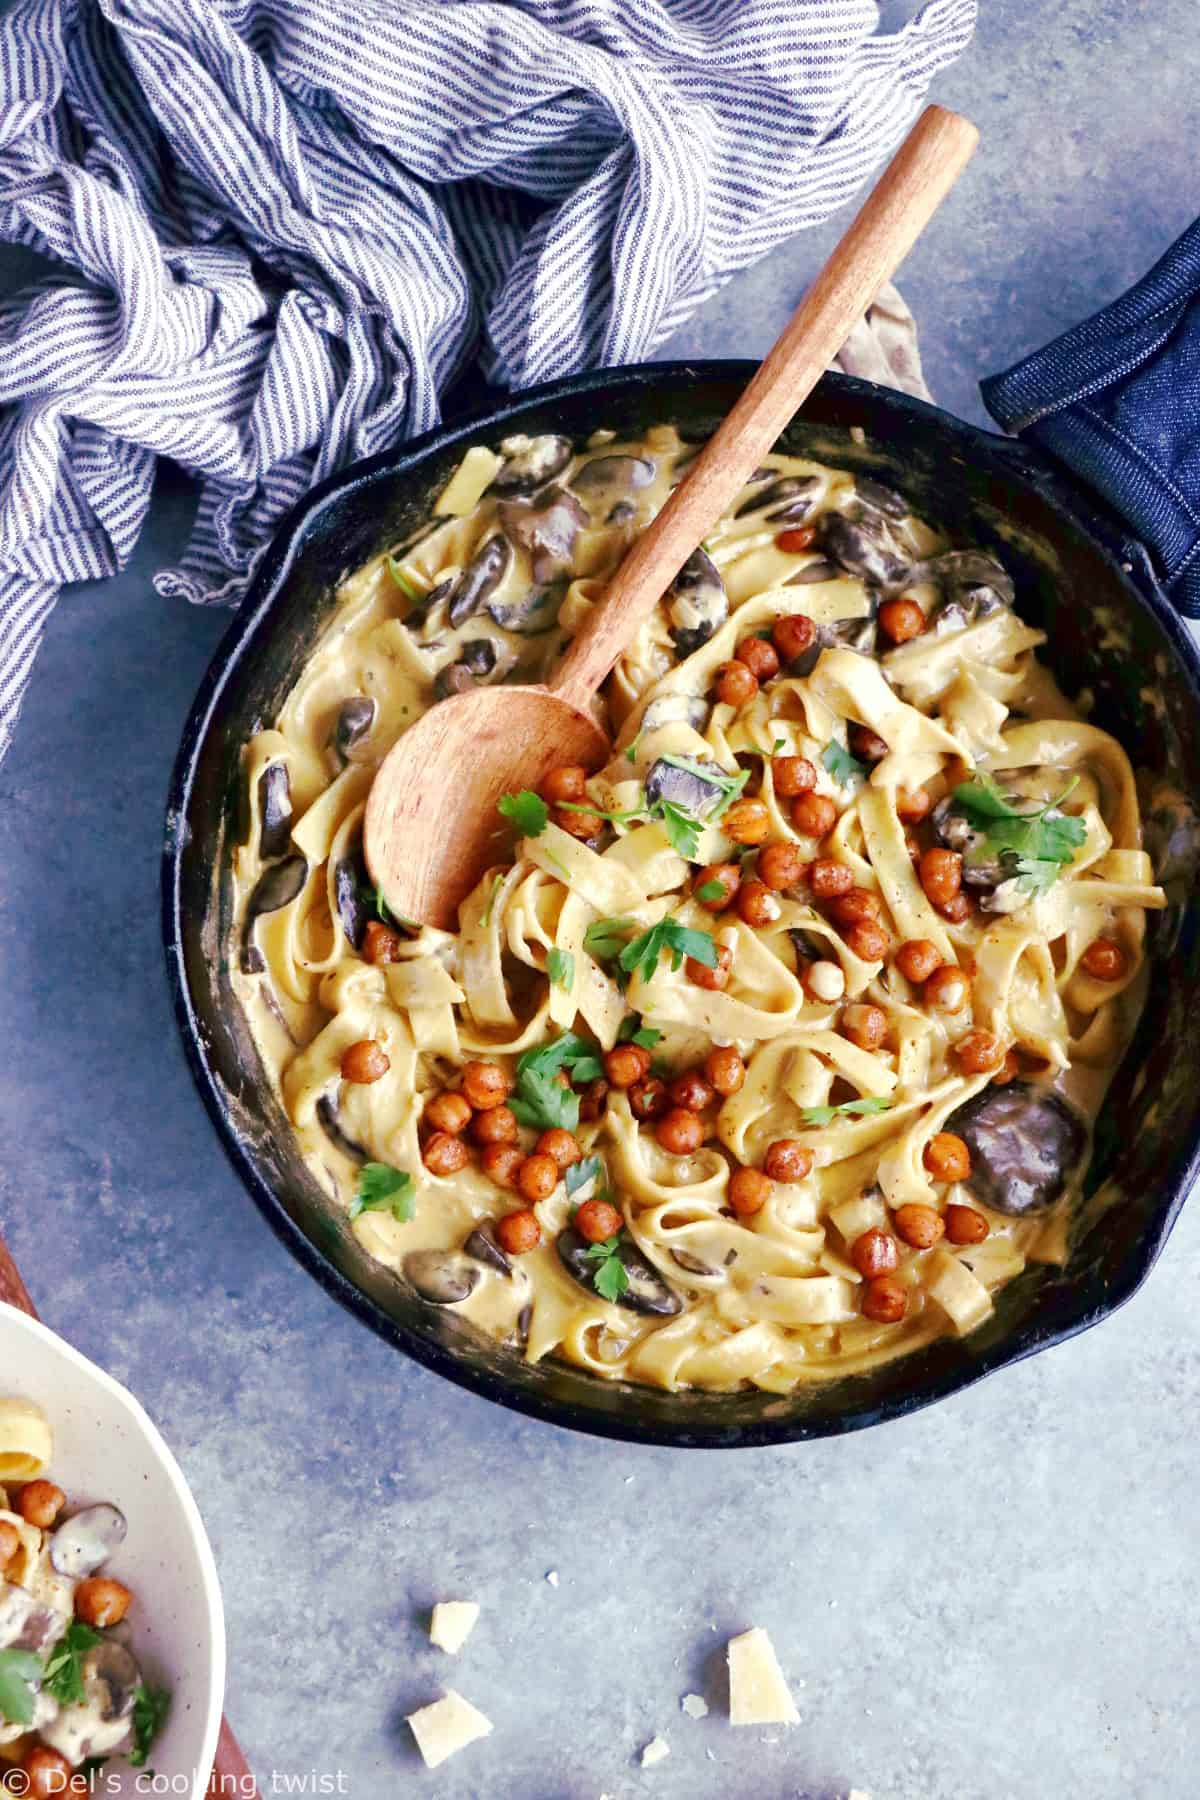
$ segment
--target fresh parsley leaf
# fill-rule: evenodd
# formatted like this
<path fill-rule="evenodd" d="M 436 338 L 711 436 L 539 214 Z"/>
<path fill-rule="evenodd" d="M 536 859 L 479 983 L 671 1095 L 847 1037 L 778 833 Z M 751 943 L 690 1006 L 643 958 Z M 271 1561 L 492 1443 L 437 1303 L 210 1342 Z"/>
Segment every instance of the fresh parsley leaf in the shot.
<path fill-rule="evenodd" d="M 579 1095 L 555 1079 L 560 1070 L 567 1069 L 573 1081 L 587 1083 L 603 1075 L 603 1066 L 594 1048 L 575 1033 L 565 1032 L 550 1043 L 524 1053 L 518 1062 L 516 1091 L 508 1103 L 521 1124 L 541 1130 L 559 1127 L 573 1131 L 579 1124 Z"/>
<path fill-rule="evenodd" d="M 503 795 L 497 805 L 498 811 L 513 824 L 521 836 L 533 838 L 539 836 L 545 829 L 549 815 L 547 803 L 537 794 L 530 790 L 523 790 L 516 794 Z"/>
<path fill-rule="evenodd" d="M 839 785 L 847 785 L 852 779 L 867 775 L 867 767 L 853 756 L 835 740 L 830 740 L 823 751 L 821 757 L 821 763 Z"/>
<path fill-rule="evenodd" d="M 624 917 L 603 917 L 590 924 L 584 934 L 584 947 L 592 957 L 601 962 L 612 961 L 620 955 L 634 927 L 634 921 Z"/>
<path fill-rule="evenodd" d="M 620 1238 L 619 1233 L 599 1244 L 592 1245 L 587 1252 L 587 1258 L 597 1264 L 592 1276 L 594 1287 L 601 1296 L 611 1303 L 616 1303 L 629 1287 L 628 1273 L 618 1254 Z"/>
<path fill-rule="evenodd" d="M 44 1684 L 48 1692 L 62 1705 L 82 1703 L 85 1697 L 82 1661 L 87 1652 L 101 1641 L 99 1633 L 81 1621 L 76 1620 L 69 1625 L 63 1636 L 50 1652 L 46 1662 Z"/>
<path fill-rule="evenodd" d="M 566 1192 L 569 1198 L 593 1180 L 599 1181 L 605 1171 L 603 1163 L 599 1155 L 591 1155 L 568 1167 L 564 1176 Z"/>
<path fill-rule="evenodd" d="M 33 1719 L 37 1687 L 44 1674 L 41 1659 L 31 1652 L 13 1649 L 0 1650 L 0 1717 L 14 1724 L 27 1727 Z"/>
<path fill-rule="evenodd" d="M 772 748 L 772 754 L 777 755 L 786 749 L 786 740 L 782 738 L 777 738 L 773 741 Z"/>
<path fill-rule="evenodd" d="M 621 824 L 645 817 L 645 810 L 640 807 L 630 809 L 606 810 L 590 802 L 558 801 L 556 805 L 558 809 L 588 814 L 613 824 Z"/>
<path fill-rule="evenodd" d="M 1078 783 L 1075 777 L 1056 799 L 1037 809 L 1024 812 L 1015 807 L 988 772 L 979 772 L 968 782 L 954 789 L 953 804 L 972 828 L 984 835 L 983 854 L 996 858 L 1019 878 L 1022 888 L 1035 897 L 1046 893 L 1086 839 L 1086 825 L 1082 819 L 1062 814 L 1057 810 Z M 981 851 L 968 852 L 968 861 L 978 858 Z"/>
<path fill-rule="evenodd" d="M 639 973 L 643 981 L 649 982 L 656 972 L 662 952 L 667 951 L 671 956 L 673 969 L 678 969 L 686 956 L 714 969 L 718 962 L 716 943 L 711 934 L 686 927 L 674 918 L 668 917 L 660 921 L 625 946 L 619 957 L 620 968 L 628 975 Z"/>
<path fill-rule="evenodd" d="M 502 872 L 494 877 L 486 906 L 481 917 L 481 926 L 486 929 L 490 923 L 498 893 L 506 877 Z"/>
<path fill-rule="evenodd" d="M 417 602 L 424 598 L 423 592 L 406 573 L 398 559 L 390 553 L 387 558 L 388 572 L 393 582 L 410 601 Z"/>
<path fill-rule="evenodd" d="M 575 970 L 575 960 L 574 955 L 555 946 L 547 954 L 547 971 L 550 982 L 562 988 L 569 993 L 574 988 Z"/>
<path fill-rule="evenodd" d="M 352 1221 L 364 1212 L 377 1210 L 390 1211 L 398 1222 L 409 1222 L 415 1215 L 415 1197 L 413 1179 L 408 1173 L 378 1162 L 366 1162 L 360 1170 L 357 1190 L 350 1204 L 349 1217 Z"/>
<path fill-rule="evenodd" d="M 696 891 L 696 897 L 703 902 L 709 902 L 722 899 L 726 891 L 723 882 L 712 880 L 701 885 Z"/>
<path fill-rule="evenodd" d="M 890 1108 L 891 1100 L 881 1096 L 865 1096 L 836 1106 L 814 1106 L 801 1109 L 801 1115 L 805 1125 L 820 1126 L 828 1125 L 837 1116 L 860 1116 L 880 1113 Z"/>
<path fill-rule="evenodd" d="M 133 1730 L 134 1741 L 128 1760 L 135 1768 L 144 1766 L 151 1747 L 164 1725 L 171 1703 L 171 1695 L 167 1690 L 149 1688 L 143 1682 L 134 1691 Z"/>
<path fill-rule="evenodd" d="M 702 822 L 677 803 L 660 798 L 651 809 L 651 816 L 663 822 L 665 834 L 672 849 L 687 861 L 694 861 L 697 855 Z"/>
<path fill-rule="evenodd" d="M 663 1034 L 660 1030 L 642 1025 L 639 1014 L 629 1014 L 622 1022 L 617 1035 L 617 1042 L 632 1042 L 638 1046 L 650 1049 L 656 1046 L 661 1039 Z"/>
<path fill-rule="evenodd" d="M 385 924 L 391 922 L 392 916 L 383 896 L 381 887 L 377 886 L 374 893 L 375 908 L 378 918 Z"/>

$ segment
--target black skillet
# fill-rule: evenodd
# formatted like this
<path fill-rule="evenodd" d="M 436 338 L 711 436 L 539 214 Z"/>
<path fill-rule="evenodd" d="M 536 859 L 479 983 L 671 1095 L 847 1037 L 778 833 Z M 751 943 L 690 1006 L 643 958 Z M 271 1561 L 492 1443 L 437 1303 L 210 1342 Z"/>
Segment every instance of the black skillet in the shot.
<path fill-rule="evenodd" d="M 290 1129 L 266 1082 L 228 981 L 229 858 L 237 827 L 240 747 L 278 711 L 329 611 L 338 580 L 418 525 L 467 446 L 518 432 L 564 432 L 579 441 L 601 426 L 633 437 L 654 423 L 674 422 L 688 438 L 709 433 L 754 371 L 750 362 L 696 362 L 599 371 L 544 386 L 342 472 L 318 488 L 285 519 L 209 669 L 188 719 L 171 785 L 163 877 L 164 936 L 175 1005 L 190 1065 L 217 1132 L 252 1198 L 283 1242 L 324 1287 L 392 1344 L 457 1383 L 531 1416 L 607 1437 L 691 1447 L 755 1446 L 840 1433 L 908 1413 L 1096 1323 L 1135 1293 L 1158 1257 L 1200 1165 L 1200 948 L 1197 932 L 1200 782 L 1200 656 L 1152 577 L 1147 559 L 1096 503 L 1027 449 L 890 390 L 836 375 L 824 379 L 782 441 L 784 447 L 879 476 L 961 543 L 995 548 L 1016 580 L 1019 611 L 1050 635 L 1045 655 L 1069 696 L 1091 690 L 1092 718 L 1122 739 L 1138 768 L 1171 784 L 1178 799 L 1149 817 L 1147 838 L 1172 900 L 1151 931 L 1151 982 L 1145 1014 L 1100 1119 L 1086 1191 L 1093 1223 L 1066 1269 L 1031 1267 L 999 1293 L 994 1318 L 964 1341 L 947 1338 L 908 1358 L 790 1395 L 670 1393 L 602 1380 L 553 1360 L 531 1367 L 420 1299 L 363 1252 L 297 1155 Z"/>

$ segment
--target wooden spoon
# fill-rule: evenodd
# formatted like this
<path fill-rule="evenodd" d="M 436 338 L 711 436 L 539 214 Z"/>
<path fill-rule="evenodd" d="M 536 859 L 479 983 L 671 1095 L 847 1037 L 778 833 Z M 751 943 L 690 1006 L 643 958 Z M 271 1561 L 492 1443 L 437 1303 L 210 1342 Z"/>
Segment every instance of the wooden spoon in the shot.
<path fill-rule="evenodd" d="M 633 545 L 546 686 L 483 686 L 441 701 L 403 734 L 376 772 L 365 813 L 364 846 L 368 871 L 394 915 L 447 929 L 457 928 L 457 909 L 490 865 L 500 860 L 507 827 L 495 809 L 502 794 L 539 784 L 551 768 L 566 763 L 597 767 L 609 755 L 609 740 L 590 709 L 601 684 L 680 568 L 711 530 L 794 415 L 886 280 L 892 276 L 973 153 L 979 133 L 966 119 L 933 105 L 923 112 L 751 382 L 655 519 Z"/>

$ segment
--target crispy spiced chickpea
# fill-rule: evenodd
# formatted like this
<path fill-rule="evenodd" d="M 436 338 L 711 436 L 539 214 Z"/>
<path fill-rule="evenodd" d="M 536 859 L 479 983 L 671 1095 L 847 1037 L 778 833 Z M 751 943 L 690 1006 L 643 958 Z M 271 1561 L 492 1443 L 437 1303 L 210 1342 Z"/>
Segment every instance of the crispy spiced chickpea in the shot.
<path fill-rule="evenodd" d="M 738 1051 L 731 1046 L 717 1046 L 711 1050 L 704 1063 L 704 1073 L 715 1093 L 727 1098 L 739 1092 L 745 1082 L 746 1070 L 744 1062 Z"/>
<path fill-rule="evenodd" d="M 486 1110 L 501 1104 L 506 1100 L 512 1088 L 512 1081 L 499 1065 L 489 1060 L 471 1060 L 464 1065 L 461 1084 L 463 1095 L 475 1111 Z"/>
<path fill-rule="evenodd" d="M 573 805 L 553 808 L 551 816 L 552 822 L 578 840 L 588 842 L 599 836 L 604 827 L 605 821 L 596 813 L 590 810 L 576 811 Z"/>
<path fill-rule="evenodd" d="M 844 997 L 846 984 L 845 975 L 840 963 L 827 959 L 818 959 L 810 964 L 801 975 L 802 986 L 808 998 L 819 1004 L 828 1005 L 835 1004 Z"/>
<path fill-rule="evenodd" d="M 895 644 L 905 643 L 922 634 L 926 628 L 926 617 L 921 607 L 914 601 L 906 599 L 886 600 L 878 609 L 878 624 L 883 633 Z"/>
<path fill-rule="evenodd" d="M 735 1171 L 729 1183 L 727 1196 L 730 1207 L 740 1217 L 753 1216 L 762 1210 L 770 1196 L 772 1187 L 771 1179 L 760 1170 L 744 1167 Z"/>
<path fill-rule="evenodd" d="M 844 894 L 834 898 L 830 906 L 830 915 L 838 926 L 848 925 L 864 920 L 878 920 L 882 917 L 883 903 L 881 896 L 870 890 L 855 886 Z"/>
<path fill-rule="evenodd" d="M 464 1095 L 456 1091 L 447 1090 L 431 1098 L 424 1108 L 423 1122 L 435 1131 L 457 1135 L 467 1127 L 472 1117 L 472 1110 Z"/>
<path fill-rule="evenodd" d="M 855 885 L 853 873 L 849 866 L 833 858 L 823 857 L 811 862 L 808 872 L 808 884 L 815 898 L 826 900 L 846 896 Z"/>
<path fill-rule="evenodd" d="M 502 1216 L 496 1223 L 495 1230 L 497 1240 L 504 1252 L 509 1255 L 527 1254 L 538 1246 L 541 1238 L 540 1224 L 532 1210 L 521 1209 Z"/>
<path fill-rule="evenodd" d="M 793 663 L 810 650 L 817 637 L 817 629 L 813 620 L 806 615 L 798 613 L 778 619 L 772 629 L 772 639 L 784 666 Z"/>
<path fill-rule="evenodd" d="M 693 894 L 707 911 L 720 912 L 730 905 L 737 896 L 741 880 L 740 868 L 735 864 L 729 862 L 705 866 L 699 871 L 693 883 Z M 710 888 L 715 884 L 722 892 L 701 899 L 701 890 Z"/>
<path fill-rule="evenodd" d="M 767 1149 L 763 1164 L 764 1171 L 771 1180 L 785 1184 L 799 1182 L 807 1178 L 812 1173 L 813 1159 L 811 1151 L 796 1139 L 780 1139 L 772 1143 Z"/>
<path fill-rule="evenodd" d="M 702 1112 L 714 1102 L 715 1091 L 699 1068 L 682 1072 L 671 1081 L 668 1088 L 671 1105 L 695 1112 Z"/>
<path fill-rule="evenodd" d="M 778 919 L 782 912 L 781 904 L 769 885 L 757 878 L 742 883 L 737 896 L 736 911 L 743 922 L 755 928 L 762 928 Z"/>
<path fill-rule="evenodd" d="M 542 782 L 540 790 L 541 797 L 551 805 L 556 805 L 566 801 L 579 803 L 586 799 L 586 785 L 587 773 L 582 765 L 561 765 L 550 770 Z"/>
<path fill-rule="evenodd" d="M 779 656 L 772 642 L 760 637 L 752 635 L 743 639 L 736 647 L 735 657 L 749 668 L 761 685 L 778 674 L 780 666 Z"/>
<path fill-rule="evenodd" d="M 510 1143 L 495 1143 L 487 1146 L 480 1157 L 480 1165 L 486 1175 L 499 1186 L 511 1190 L 516 1190 L 518 1172 L 525 1159 L 524 1153 L 517 1144 Z"/>
<path fill-rule="evenodd" d="M 424 1165 L 436 1176 L 447 1176 L 460 1172 L 470 1162 L 470 1150 L 461 1137 L 442 1132 L 435 1132 L 425 1143 L 422 1153 Z"/>
<path fill-rule="evenodd" d="M 868 1051 L 876 1050 L 884 1043 L 888 1032 L 888 1020 L 883 1008 L 868 1003 L 856 1002 L 844 1007 L 839 1022 L 839 1032 L 859 1048 Z"/>
<path fill-rule="evenodd" d="M 628 1090 L 630 1108 L 634 1116 L 640 1121 L 645 1122 L 662 1117 L 670 1108 L 670 1102 L 664 1082 L 656 1076 L 648 1075 L 633 1084 Z"/>
<path fill-rule="evenodd" d="M 906 980 L 918 986 L 925 982 L 942 964 L 941 952 L 931 940 L 906 940 L 895 953 L 895 963 Z"/>
<path fill-rule="evenodd" d="M 833 800 L 827 795 L 814 792 L 801 793 L 791 804 L 791 821 L 797 832 L 804 836 L 815 839 L 824 838 L 833 828 L 837 821 L 838 810 Z"/>
<path fill-rule="evenodd" d="M 478 1113 L 474 1116 L 470 1129 L 471 1138 L 481 1146 L 516 1143 L 518 1136 L 518 1123 L 515 1115 L 507 1105 L 503 1104 Z"/>
<path fill-rule="evenodd" d="M 945 1226 L 940 1213 L 933 1207 L 918 1203 L 906 1203 L 895 1210 L 894 1223 L 896 1232 L 905 1243 L 920 1250 L 932 1248 L 944 1236 Z"/>
<path fill-rule="evenodd" d="M 941 963 L 925 980 L 921 996 L 926 1006 L 939 1013 L 950 1015 L 961 1011 L 968 1001 L 969 989 L 966 974 L 954 964 Z"/>
<path fill-rule="evenodd" d="M 903 1282 L 893 1275 L 886 1274 L 877 1276 L 865 1283 L 861 1303 L 862 1312 L 865 1317 L 876 1323 L 899 1323 L 905 1316 L 908 1309 L 908 1292 Z"/>
<path fill-rule="evenodd" d="M 371 1084 L 379 1080 L 390 1069 L 390 1060 L 379 1041 L 371 1039 L 363 1039 L 349 1046 L 343 1053 L 340 1063 L 340 1072 L 343 1079 L 356 1084 Z"/>
<path fill-rule="evenodd" d="M 962 854 L 940 847 L 933 847 L 922 852 L 919 865 L 919 877 L 924 893 L 934 906 L 941 907 L 951 901 L 960 892 L 962 876 Z"/>
<path fill-rule="evenodd" d="M 105 1630 L 117 1625 L 128 1613 L 133 1597 L 131 1591 L 120 1582 L 109 1577 L 97 1576 L 81 1580 L 74 1591 L 74 1609 L 76 1617 L 96 1629 Z"/>
<path fill-rule="evenodd" d="M 721 828 L 725 835 L 735 842 L 746 845 L 758 845 L 764 842 L 771 832 L 770 814 L 764 801 L 756 798 L 742 798 L 732 804 L 721 820 Z"/>
<path fill-rule="evenodd" d="M 886 955 L 890 940 L 885 930 L 876 922 L 868 919 L 855 922 L 844 928 L 840 928 L 843 939 L 849 949 L 863 961 L 881 961 Z"/>
<path fill-rule="evenodd" d="M 866 1280 L 895 1271 L 899 1262 L 899 1251 L 895 1239 L 886 1231 L 880 1228 L 871 1228 L 855 1239 L 850 1251 L 850 1258 L 856 1270 Z"/>
<path fill-rule="evenodd" d="M 801 553 L 812 547 L 816 537 L 815 526 L 801 526 L 784 530 L 778 533 L 775 538 L 776 547 L 786 553 Z"/>
<path fill-rule="evenodd" d="M 517 1173 L 517 1190 L 523 1198 L 531 1202 L 543 1201 L 552 1194 L 559 1183 L 561 1172 L 558 1164 L 552 1156 L 543 1152 L 536 1152 L 524 1159 Z"/>
<path fill-rule="evenodd" d="M 960 1204 L 951 1204 L 946 1208 L 945 1219 L 946 1236 L 949 1242 L 957 1246 L 974 1244 L 984 1241 L 989 1234 L 990 1226 L 984 1214 L 971 1206 Z"/>
<path fill-rule="evenodd" d="M 607 1201 L 593 1198 L 581 1203 L 575 1214 L 574 1221 L 575 1228 L 586 1241 L 593 1244 L 607 1242 L 622 1231 L 623 1219 L 618 1209 Z"/>
<path fill-rule="evenodd" d="M 44 1479 L 37 1479 L 25 1484 L 21 1489 L 16 1502 L 16 1509 L 27 1523 L 42 1529 L 48 1529 L 53 1526 L 66 1502 L 66 1494 L 54 1483 Z"/>
<path fill-rule="evenodd" d="M 881 736 L 865 725 L 851 724 L 848 730 L 848 744 L 852 755 L 861 762 L 875 764 L 883 760 L 889 754 L 889 746 Z"/>
<path fill-rule="evenodd" d="M 1020 1071 L 1020 1062 L 1015 1049 L 1009 1049 L 1001 1066 L 991 1077 L 992 1085 L 1006 1086 L 1016 1078 Z"/>
<path fill-rule="evenodd" d="M 0 1520 L 0 1576 L 21 1546 L 21 1538 L 16 1526 L 10 1520 Z"/>
<path fill-rule="evenodd" d="M 815 787 L 817 780 L 817 771 L 813 763 L 806 758 L 793 755 L 779 755 L 770 760 L 774 792 L 780 799 L 792 799 L 809 792 Z"/>
<path fill-rule="evenodd" d="M 754 673 L 745 663 L 735 658 L 718 666 L 715 672 L 715 694 L 719 701 L 734 707 L 741 707 L 753 699 L 759 691 L 759 683 Z"/>
<path fill-rule="evenodd" d="M 1128 970 L 1128 958 L 1122 946 L 1111 938 L 1099 937 L 1089 944 L 1080 958 L 1081 966 L 1088 975 L 1099 981 L 1113 982 L 1123 979 Z"/>
<path fill-rule="evenodd" d="M 981 1029 L 970 1031 L 954 1045 L 954 1054 L 964 1073 L 973 1074 L 985 1073 L 1000 1067 L 1004 1061 L 1007 1050 L 991 1032 Z"/>
<path fill-rule="evenodd" d="M 534 1153 L 550 1156 L 561 1172 L 581 1159 L 582 1151 L 574 1135 L 566 1128 L 548 1128 L 539 1136 Z"/>
<path fill-rule="evenodd" d="M 74 1776 L 72 1765 L 58 1751 L 42 1745 L 35 1745 L 25 1752 L 21 1766 L 25 1781 L 22 1785 L 11 1790 L 27 1795 L 32 1800 L 59 1800 L 79 1789 L 73 1788 Z"/>
<path fill-rule="evenodd" d="M 910 825 L 920 823 L 926 818 L 932 809 L 933 799 L 923 785 L 912 789 L 898 789 L 896 796 L 896 805 L 897 815 L 903 824 Z"/>
<path fill-rule="evenodd" d="M 938 1180 L 948 1182 L 958 1182 L 966 1180 L 971 1172 L 971 1161 L 969 1148 L 963 1139 L 954 1133 L 944 1131 L 935 1133 L 926 1145 L 923 1158 L 925 1168 Z"/>
<path fill-rule="evenodd" d="M 691 982 L 707 990 L 722 991 L 728 984 L 732 971 L 733 953 L 728 945 L 716 945 L 717 963 L 715 967 L 711 967 L 689 956 L 685 962 L 685 970 Z"/>
<path fill-rule="evenodd" d="M 690 1155 L 700 1148 L 705 1139 L 705 1127 L 699 1114 L 683 1108 L 672 1108 L 659 1119 L 655 1128 L 655 1134 L 658 1144 L 669 1153 L 676 1155 Z"/>
<path fill-rule="evenodd" d="M 606 1110 L 608 1085 L 604 1078 L 596 1078 L 585 1087 L 580 1098 L 580 1118 L 582 1122 L 595 1122 L 602 1118 Z"/>
<path fill-rule="evenodd" d="M 759 851 L 756 861 L 756 871 L 759 879 L 769 888 L 780 891 L 796 885 L 802 878 L 807 864 L 797 846 L 789 841 L 778 841 L 766 845 Z"/>
<path fill-rule="evenodd" d="M 376 920 L 371 920 L 365 926 L 361 954 L 366 962 L 376 965 L 390 964 L 400 960 L 404 941 L 398 933 Z"/>
<path fill-rule="evenodd" d="M 937 907 L 938 911 L 949 923 L 962 924 L 973 912 L 973 902 L 965 889 L 961 889 L 949 901 Z"/>
<path fill-rule="evenodd" d="M 605 1075 L 610 1086 L 622 1090 L 627 1089 L 645 1078 L 649 1071 L 651 1062 L 650 1052 L 645 1047 L 630 1043 L 619 1043 L 603 1056 Z"/>

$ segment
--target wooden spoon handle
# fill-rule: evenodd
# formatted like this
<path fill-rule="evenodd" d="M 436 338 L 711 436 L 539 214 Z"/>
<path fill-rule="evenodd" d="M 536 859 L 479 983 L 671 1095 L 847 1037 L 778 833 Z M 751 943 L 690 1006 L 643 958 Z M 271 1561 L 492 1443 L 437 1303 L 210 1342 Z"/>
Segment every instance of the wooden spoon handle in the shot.
<path fill-rule="evenodd" d="M 554 692 L 577 706 L 585 708 L 683 563 L 710 531 L 790 421 L 884 284 L 895 272 L 971 157 L 980 134 L 967 119 L 932 105 L 918 119 L 755 376 L 653 522 L 632 547 L 609 584 L 602 604 L 591 612 L 549 684 Z"/>

